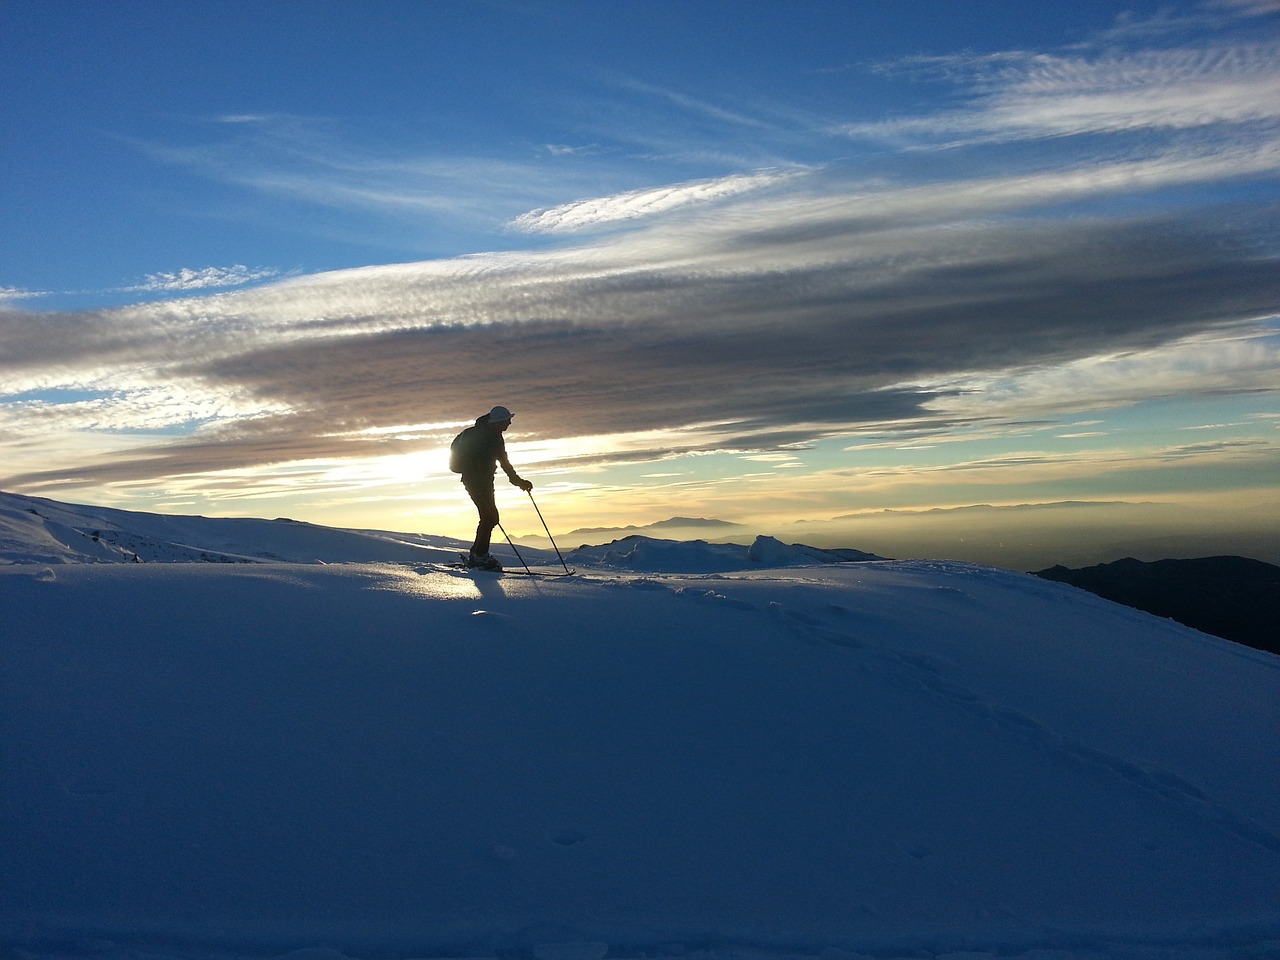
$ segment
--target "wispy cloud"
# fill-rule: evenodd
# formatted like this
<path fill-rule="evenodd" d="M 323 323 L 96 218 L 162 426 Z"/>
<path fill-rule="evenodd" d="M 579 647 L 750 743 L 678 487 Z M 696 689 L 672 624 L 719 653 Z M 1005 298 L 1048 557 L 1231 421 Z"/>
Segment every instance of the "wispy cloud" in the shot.
<path fill-rule="evenodd" d="M 703 204 L 770 187 L 798 175 L 794 172 L 764 171 L 756 173 L 736 175 L 633 191 L 612 196 L 584 199 L 547 209 L 530 211 L 513 219 L 510 226 L 521 231 L 535 233 L 570 233 L 668 212 L 695 204 Z"/>
<path fill-rule="evenodd" d="M 1123 53 L 1107 52 L 1092 56 L 1013 52 L 994 55 L 915 58 L 891 68 L 931 73 L 965 83 L 971 90 L 970 102 L 962 108 L 920 116 L 844 125 L 837 129 L 846 136 L 920 141 L 950 145 L 1097 134 L 1189 130 L 1220 125 L 1273 124 L 1280 116 L 1280 42 L 1240 42 L 1209 48 L 1181 48 Z M 1271 141 L 1275 130 L 1262 130 Z"/>
<path fill-rule="evenodd" d="M 41 469 L 9 466 L 0 486 L 144 482 L 155 478 L 414 454 L 444 444 L 449 428 L 404 431 L 400 425 L 466 423 L 494 401 L 514 407 L 527 455 L 581 465 L 669 459 L 681 453 L 735 452 L 755 458 L 872 431 L 906 440 L 989 425 L 992 437 L 1037 418 L 1061 432 L 1057 416 L 1163 398 L 1274 391 L 1280 356 L 1276 327 L 1276 123 L 1280 118 L 1280 44 L 1244 43 L 1183 50 L 948 58 L 912 64 L 960 83 L 967 107 L 845 128 L 843 134 L 978 147 L 965 163 L 921 181 L 855 173 L 849 165 L 760 167 L 640 189 L 600 189 L 597 198 L 547 203 L 545 195 L 587 197 L 576 181 L 527 165 L 438 156 L 389 158 L 338 148 L 318 129 L 257 116 L 223 117 L 220 126 L 245 135 L 222 152 L 191 148 L 168 156 L 265 193 L 318 203 L 448 216 L 559 237 L 562 245 L 276 279 L 243 266 L 153 274 L 138 290 L 184 293 L 255 283 L 259 286 L 107 310 L 40 314 L 0 309 L 0 380 L 13 395 L 60 388 L 108 392 L 60 409 L 24 398 L 7 407 L 0 434 L 29 445 L 38 427 L 136 435 L 136 445 L 102 459 Z M 1057 137 L 1060 151 L 989 165 L 989 143 Z M 654 89 L 640 91 L 741 130 L 756 129 L 749 116 Z M 972 460 L 969 473 L 1056 465 L 1057 454 L 1028 450 L 1026 459 Z M 574 160 L 540 153 L 538 162 L 558 169 Z M 1070 470 L 1101 469 L 1081 453 Z"/>
<path fill-rule="evenodd" d="M 989 418 L 1032 417 L 1064 409 L 1101 410 L 1154 399 L 1274 391 L 1280 362 L 1280 317 L 1272 317 L 1264 324 L 1247 321 L 1235 328 L 1228 326 L 1211 333 L 1197 334 L 1146 349 L 1097 354 L 1057 364 L 918 383 L 913 387 L 937 395 L 926 406 L 955 418 Z"/>
<path fill-rule="evenodd" d="M 526 157 L 478 149 L 471 152 L 425 139 L 416 149 L 398 138 L 395 149 L 347 121 L 285 114 L 224 115 L 191 121 L 181 142 L 131 141 L 134 147 L 154 159 L 286 203 L 338 210 L 385 224 L 400 222 L 421 234 L 426 217 L 433 235 L 501 238 L 504 228 L 531 233 L 571 232 L 624 221 L 760 189 L 783 180 L 803 167 L 762 148 L 747 150 L 754 162 L 724 150 L 723 142 L 705 127 L 744 129 L 766 138 L 776 132 L 770 123 L 699 98 L 632 79 L 615 77 L 601 83 L 609 96 L 627 98 L 627 108 L 643 111 L 648 123 L 601 121 L 598 136 L 580 141 L 533 141 Z M 675 183 L 660 182 L 674 169 L 726 172 Z M 613 102 L 601 112 L 612 116 L 619 106 Z"/>
<path fill-rule="evenodd" d="M 619 81 L 619 85 L 645 95 L 663 100 L 676 107 L 683 113 L 696 116 L 705 122 L 710 121 L 740 127 L 759 129 L 768 129 L 768 124 L 756 116 L 742 110 L 734 110 L 711 102 L 705 99 L 691 96 L 682 92 L 644 82 L 633 78 Z"/>
<path fill-rule="evenodd" d="M 1248 17 L 1257 17 L 1276 14 L 1280 13 L 1280 0 L 1208 0 L 1207 5 L 1210 9 L 1214 8 Z"/>
<path fill-rule="evenodd" d="M 588 156 L 598 152 L 599 148 L 595 145 L 578 146 L 565 144 L 555 144 L 549 143 L 543 145 L 543 149 L 550 155 L 554 157 L 565 157 Z"/>
<path fill-rule="evenodd" d="M 1212 31 L 1230 27 L 1239 23 L 1280 13 L 1280 2 L 1276 0 L 1205 0 L 1196 6 L 1179 10 L 1171 7 L 1159 8 L 1149 15 L 1126 11 L 1119 14 L 1111 28 L 1100 32 L 1092 41 L 1094 45 L 1121 42 L 1149 42 L 1196 31 Z"/>
<path fill-rule="evenodd" d="M 120 288 L 127 292 L 186 292 L 239 286 L 271 279 L 279 275 L 279 271 L 271 268 L 252 268 L 241 264 L 228 267 L 183 268 L 176 271 L 149 274 L 141 284 Z"/>
<path fill-rule="evenodd" d="M 26 290 L 14 287 L 0 287 L 0 308 L 6 304 L 11 303 L 48 296 L 48 292 Z"/>
<path fill-rule="evenodd" d="M 929 205 L 908 189 L 866 199 L 806 198 L 779 224 L 781 198 L 737 203 L 729 216 L 707 223 L 664 223 L 575 249 L 475 257 L 300 277 L 245 291 L 90 313 L 40 317 L 0 313 L 0 374 L 18 390 L 107 383 L 131 369 L 140 389 L 187 383 L 209 398 L 198 405 L 148 400 L 149 409 L 180 423 L 223 399 L 228 412 L 202 433 L 117 459 L 111 475 L 138 479 L 167 471 L 230 469 L 291 459 L 379 455 L 399 443 L 418 448 L 444 438 L 395 441 L 368 428 L 421 421 L 462 422 L 475 416 L 477 387 L 533 414 L 521 420 L 531 439 L 600 435 L 603 416 L 610 433 L 650 437 L 650 446 L 613 450 L 614 458 L 650 459 L 699 450 L 767 451 L 865 427 L 1007 417 L 1068 402 L 1079 410 L 1082 389 L 1101 403 L 1226 389 L 1266 389 L 1278 361 L 1276 340 L 1248 327 L 1273 304 L 1275 266 L 1254 253 L 1265 218 L 1231 226 L 1215 218 L 970 219 L 973 185 L 953 184 L 954 209 L 938 194 Z M 233 397 L 258 405 L 250 419 L 231 415 Z M 111 404 L 96 410 L 98 428 L 112 429 Z M 902 225 L 884 211 L 917 211 Z M 1024 373 L 955 376 L 965 370 Z"/>
<path fill-rule="evenodd" d="M 538 203 L 549 191 L 553 176 L 536 162 L 437 152 L 425 146 L 419 151 L 403 146 L 393 150 L 367 146 L 342 122 L 321 118 L 266 114 L 217 117 L 193 124 L 194 129 L 205 134 L 195 142 L 175 143 L 134 140 L 131 145 L 151 158 L 278 201 L 339 210 L 392 221 L 419 222 L 426 215 L 438 226 L 496 231 L 509 217 Z"/>

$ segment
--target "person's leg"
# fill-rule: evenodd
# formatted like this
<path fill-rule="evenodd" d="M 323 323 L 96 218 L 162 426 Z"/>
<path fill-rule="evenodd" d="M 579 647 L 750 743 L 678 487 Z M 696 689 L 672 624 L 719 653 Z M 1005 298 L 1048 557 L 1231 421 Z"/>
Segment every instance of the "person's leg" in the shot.
<path fill-rule="evenodd" d="M 467 490 L 476 506 L 478 513 L 478 524 L 474 543 L 471 548 L 471 554 L 478 557 L 488 555 L 490 551 L 492 531 L 499 521 L 499 514 L 496 504 L 494 488 L 490 486 L 486 487 L 474 487 L 468 486 Z"/>

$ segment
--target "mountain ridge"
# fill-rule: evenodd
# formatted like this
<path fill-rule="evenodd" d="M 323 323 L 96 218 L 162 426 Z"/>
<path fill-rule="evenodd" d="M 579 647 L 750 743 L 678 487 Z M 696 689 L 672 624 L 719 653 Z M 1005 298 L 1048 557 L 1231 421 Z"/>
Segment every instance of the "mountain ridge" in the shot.
<path fill-rule="evenodd" d="M 1271 653 L 1280 654 L 1280 567 L 1255 559 L 1233 556 L 1141 561 L 1131 557 L 1104 564 L 1072 569 L 1059 565 L 1035 572 L 1038 577 L 1069 584 L 1110 600 L 1163 617 L 1168 617 L 1193 628 Z"/>

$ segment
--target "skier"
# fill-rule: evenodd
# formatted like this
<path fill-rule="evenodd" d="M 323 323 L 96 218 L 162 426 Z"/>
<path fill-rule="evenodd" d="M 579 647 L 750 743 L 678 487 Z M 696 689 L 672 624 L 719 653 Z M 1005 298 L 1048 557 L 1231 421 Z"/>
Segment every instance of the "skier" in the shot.
<path fill-rule="evenodd" d="M 501 465 L 510 482 L 527 492 L 533 490 L 533 483 L 518 476 L 507 457 L 503 433 L 510 425 L 513 414 L 504 406 L 496 406 L 455 438 L 451 447 L 451 469 L 461 474 L 461 481 L 477 508 L 479 521 L 474 542 L 466 559 L 469 566 L 500 570 L 502 565 L 490 554 L 491 533 L 500 520 L 495 498 L 495 477 L 497 466 Z"/>

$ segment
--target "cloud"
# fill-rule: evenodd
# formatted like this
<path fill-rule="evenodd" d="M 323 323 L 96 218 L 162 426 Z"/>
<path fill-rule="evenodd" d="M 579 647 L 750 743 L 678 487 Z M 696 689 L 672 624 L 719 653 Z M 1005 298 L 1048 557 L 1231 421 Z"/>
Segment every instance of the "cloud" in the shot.
<path fill-rule="evenodd" d="M 1275 15 L 1280 12 L 1280 0 L 1211 0 L 1207 5 L 1210 8 L 1216 8 L 1248 17 Z"/>
<path fill-rule="evenodd" d="M 1216 47 L 1107 52 L 1095 56 L 1013 52 L 982 56 L 918 57 L 900 64 L 895 68 L 938 75 L 968 85 L 971 101 L 963 108 L 920 116 L 842 125 L 837 131 L 847 136 L 883 139 L 918 139 L 921 143 L 970 144 L 1084 135 L 1187 130 L 1223 125 L 1264 125 L 1258 134 L 1274 145 L 1273 123 L 1280 118 L 1280 43 L 1271 41 L 1224 44 Z"/>
<path fill-rule="evenodd" d="M 912 440 L 987 426 L 993 435 L 1031 421 L 1160 398 L 1275 390 L 1278 241 L 1275 44 L 1254 43 L 1206 50 L 946 59 L 916 65 L 961 79 L 969 106 L 844 131 L 971 143 L 1056 136 L 1062 149 L 1028 162 L 1016 151 L 996 166 L 987 147 L 921 182 L 866 175 L 850 166 L 757 169 L 547 206 L 493 222 L 560 238 L 561 245 L 285 278 L 248 288 L 106 310 L 38 313 L 0 307 L 0 378 L 11 397 L 0 433 L 29 444 L 37 427 L 137 437 L 107 458 L 11 470 L 1 486 L 147 482 L 166 477 L 258 471 L 270 466 L 408 455 L 444 446 L 451 429 L 499 402 L 514 408 L 525 453 L 576 467 L 731 451 L 754 457 L 875 431 Z M 245 115 L 222 123 L 253 139 L 225 152 L 183 156 L 258 189 L 323 203 L 437 212 L 449 207 L 529 209 L 541 189 L 521 180 L 499 199 L 481 183 L 527 169 L 446 159 L 388 160 L 340 151 L 304 150 L 316 129 Z M 145 289 L 181 293 L 269 279 L 239 266 L 151 275 Z M 22 395 L 52 389 L 101 390 L 107 398 L 41 406 Z M 1084 133 L 1125 137 L 1114 151 L 1062 140 Z M 1176 129 L 1196 135 L 1133 142 L 1131 132 Z M 443 425 L 406 433 L 401 424 Z M 743 116 L 717 118 L 746 130 Z"/>
<path fill-rule="evenodd" d="M 130 145 L 148 157 L 283 204 L 299 204 L 373 218 L 386 230 L 388 222 L 409 222 L 420 234 L 424 215 L 438 227 L 493 233 L 517 211 L 529 209 L 563 184 L 564 169 L 549 170 L 539 163 L 437 153 L 428 146 L 391 151 L 374 149 L 366 143 L 367 131 L 357 140 L 343 123 L 319 117 L 268 114 L 214 117 L 194 128 L 207 134 L 199 142 L 182 144 L 135 140 Z"/>
<path fill-rule="evenodd" d="M 553 144 L 549 143 L 543 145 L 543 149 L 550 155 L 554 157 L 569 157 L 589 155 L 596 153 L 599 149 L 598 145 L 578 146 L 563 144 Z"/>
<path fill-rule="evenodd" d="M 1197 334 L 1141 350 L 1097 354 L 1053 365 L 990 372 L 961 378 L 914 383 L 914 389 L 931 392 L 935 397 L 926 404 L 933 412 L 959 419 L 1032 417 L 1063 409 L 1100 410 L 1163 398 L 1274 392 L 1280 360 L 1280 317 L 1263 324 L 1246 321 L 1237 326 L 1226 326 L 1212 333 Z"/>
<path fill-rule="evenodd" d="M 714 222 L 663 223 L 574 249 L 489 255 L 299 277 L 248 290 L 82 314 L 0 314 L 0 374 L 13 390 L 113 384 L 122 394 L 102 409 L 97 429 L 132 429 L 138 423 L 110 414 L 132 396 L 175 425 L 200 415 L 216 418 L 198 433 L 78 471 L 81 477 L 141 480 L 171 472 L 212 471 L 311 458 L 354 458 L 444 443 L 446 436 L 397 440 L 370 428 L 415 422 L 466 423 L 494 401 L 518 408 L 528 440 L 619 434 L 648 439 L 598 450 L 603 458 L 643 460 L 705 450 L 758 452 L 845 434 L 867 425 L 932 424 L 1051 411 L 1066 398 L 1079 410 L 1081 392 L 1110 404 L 1198 390 L 1263 389 L 1276 363 L 1276 342 L 1250 327 L 1274 305 L 1275 263 L 1255 254 L 1272 218 L 1176 217 L 972 218 L 969 191 L 1021 195 L 1018 187 L 953 184 L 954 208 L 938 193 L 930 205 L 910 189 L 868 197 L 798 198 L 787 228 L 778 227 L 779 199 L 742 203 Z M 11 486 L 75 477 L 76 469 L 0 480 Z"/>
<path fill-rule="evenodd" d="M 781 183 L 797 174 L 789 172 L 765 171 L 632 191 L 612 196 L 580 200 L 548 209 L 530 211 L 513 219 L 510 224 L 514 229 L 532 233 L 556 233 L 581 231 L 605 225 L 668 212 L 691 205 L 726 199 L 740 194 L 763 189 Z"/>
<path fill-rule="evenodd" d="M 1183 9 L 1163 8 L 1145 16 L 1126 11 L 1119 14 L 1111 28 L 1100 32 L 1094 39 L 1095 44 L 1122 42 L 1148 42 L 1154 38 L 1200 31 L 1213 31 L 1231 27 L 1240 22 L 1273 15 L 1280 13 L 1280 0 L 1204 0 L 1197 6 Z"/>
<path fill-rule="evenodd" d="M 92 390 L 80 391 L 88 395 L 71 399 L 59 398 L 56 391 L 42 398 L 19 399 L 0 405 L 0 432 L 7 436 L 37 438 L 58 432 L 97 431 L 130 434 L 171 431 L 176 427 L 202 423 L 225 423 L 282 412 L 284 408 L 225 391 L 212 392 L 201 388 L 198 383 L 169 382 L 154 384 L 136 381 L 126 386 L 115 377 L 118 388 L 93 395 Z"/>
<path fill-rule="evenodd" d="M 48 296 L 48 292 L 26 290 L 14 287 L 0 287 L 0 309 L 7 304 L 29 299 L 33 299 Z"/>
<path fill-rule="evenodd" d="M 279 275 L 279 270 L 264 268 L 250 268 L 242 264 L 228 267 L 207 267 L 199 269 L 183 268 L 176 271 L 149 274 L 142 284 L 121 288 L 127 292 L 184 292 L 238 286 L 270 279 Z"/>
<path fill-rule="evenodd" d="M 681 112 L 696 117 L 703 123 L 709 122 L 753 129 L 767 129 L 767 124 L 758 118 L 743 111 L 728 109 L 700 98 L 690 96 L 684 93 L 644 82 L 633 78 L 620 81 L 620 85 L 635 92 L 664 101 L 674 106 Z"/>

